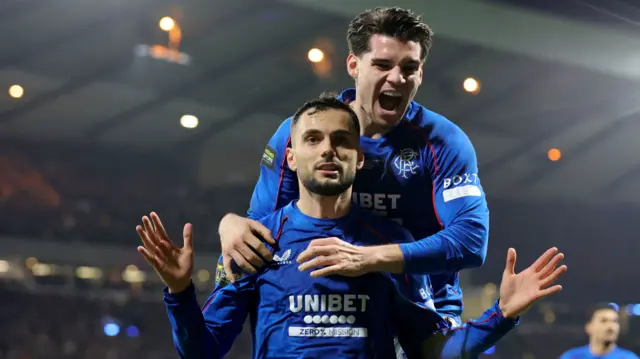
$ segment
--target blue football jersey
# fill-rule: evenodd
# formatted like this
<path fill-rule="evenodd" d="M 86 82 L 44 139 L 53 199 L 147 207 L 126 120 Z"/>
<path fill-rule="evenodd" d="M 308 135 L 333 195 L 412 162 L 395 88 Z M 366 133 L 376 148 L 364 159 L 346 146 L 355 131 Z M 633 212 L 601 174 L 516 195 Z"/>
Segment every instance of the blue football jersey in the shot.
<path fill-rule="evenodd" d="M 580 347 L 574 348 L 564 353 L 559 359 L 639 359 L 639 357 L 631 351 L 616 347 L 608 353 L 603 355 L 598 355 L 592 354 L 588 345 Z"/>
<path fill-rule="evenodd" d="M 435 294 L 435 305 L 439 312 L 456 318 L 462 313 L 462 294 L 458 281 L 458 270 L 481 266 L 486 255 L 489 226 L 489 211 L 479 177 L 475 151 L 469 139 L 460 128 L 442 116 L 428 110 L 412 101 L 403 120 L 392 130 L 379 139 L 360 137 L 365 156 L 364 168 L 357 173 L 354 187 L 353 200 L 362 207 L 376 211 L 403 225 L 418 241 L 401 245 L 405 258 L 405 268 L 408 273 L 429 273 Z M 269 214 L 298 197 L 298 184 L 296 174 L 287 166 L 285 153 L 290 144 L 290 118 L 282 123 L 267 145 L 260 164 L 260 177 L 254 190 L 249 211 L 249 218 L 257 219 Z M 350 102 L 355 98 L 355 90 L 349 89 L 340 94 L 343 101 Z"/>
<path fill-rule="evenodd" d="M 409 358 L 421 358 L 422 343 L 433 335 L 449 329 L 447 321 L 435 311 L 428 275 L 392 275 L 381 273 L 372 273 L 357 277 L 336 276 L 313 278 L 307 272 L 299 272 L 296 258 L 315 238 L 336 237 L 354 245 L 373 245 L 394 242 L 407 242 L 413 240 L 407 230 L 393 222 L 356 206 L 344 218 L 333 220 L 311 218 L 298 211 L 295 201 L 259 221 L 276 235 L 278 247 L 273 249 L 274 262 L 252 275 L 238 275 L 234 284 L 230 284 L 220 261 L 216 275 L 216 282 L 212 295 L 199 311 L 192 287 L 184 293 L 170 294 L 165 291 L 165 301 L 172 327 L 176 347 L 182 359 L 208 359 L 224 357 L 241 330 L 246 318 L 250 319 L 253 342 L 253 358 L 395 358 L 394 337 L 398 337 Z M 470 332 L 456 331 L 447 339 L 447 344 L 433 358 L 453 358 L 461 352 L 474 353 L 489 347 L 514 326 L 515 322 L 502 318 L 497 308 L 491 308 Z"/>

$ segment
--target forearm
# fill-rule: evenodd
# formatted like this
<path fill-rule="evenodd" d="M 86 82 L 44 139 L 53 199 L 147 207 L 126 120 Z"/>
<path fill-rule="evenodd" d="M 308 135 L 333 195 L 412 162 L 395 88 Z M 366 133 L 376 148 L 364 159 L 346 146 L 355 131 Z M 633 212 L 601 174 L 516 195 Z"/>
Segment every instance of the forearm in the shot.
<path fill-rule="evenodd" d="M 447 272 L 455 272 L 463 269 L 481 267 L 486 256 L 488 237 L 488 218 L 485 220 L 481 219 L 471 220 L 461 220 L 433 235 L 411 243 L 401 243 L 399 248 L 403 255 L 404 263 L 404 271 L 408 273 L 418 273 L 433 274 Z"/>
<path fill-rule="evenodd" d="M 441 333 L 435 335 L 424 342 L 422 348 L 422 358 L 429 358 L 451 359 L 458 358 L 473 358 L 492 347 L 512 329 L 518 324 L 518 318 L 510 319 L 504 316 L 499 307 L 498 301 L 492 307 L 485 311 L 483 315 L 475 321 L 471 321 L 467 323 L 461 328 L 452 330 L 445 334 Z"/>
<path fill-rule="evenodd" d="M 174 344 L 179 354 L 181 359 L 214 359 L 219 357 L 219 346 L 214 336 L 208 330 L 205 324 L 204 317 L 197 302 L 193 285 L 191 284 L 186 290 L 179 293 L 169 293 L 168 289 L 165 289 L 164 296 L 165 305 L 172 329 Z"/>

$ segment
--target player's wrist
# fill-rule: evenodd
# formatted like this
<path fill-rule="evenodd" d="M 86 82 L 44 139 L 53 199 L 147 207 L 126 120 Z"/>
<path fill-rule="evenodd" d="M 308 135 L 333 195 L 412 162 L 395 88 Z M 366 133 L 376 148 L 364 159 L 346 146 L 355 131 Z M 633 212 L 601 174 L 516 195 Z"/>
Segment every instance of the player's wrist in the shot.
<path fill-rule="evenodd" d="M 181 281 L 177 283 L 173 283 L 170 285 L 167 284 L 168 292 L 171 294 L 179 294 L 185 292 L 191 286 L 192 282 L 191 278 L 190 277 L 185 281 Z"/>
<path fill-rule="evenodd" d="M 385 245 L 379 246 L 362 247 L 364 260 L 364 268 L 365 272 L 377 272 L 398 273 L 402 273 L 404 269 L 404 257 L 398 245 Z"/>
<path fill-rule="evenodd" d="M 515 320 L 519 317 L 519 313 L 516 313 L 509 305 L 508 301 L 503 300 L 503 298 L 500 298 L 498 302 L 498 307 L 503 317 L 508 319 Z"/>

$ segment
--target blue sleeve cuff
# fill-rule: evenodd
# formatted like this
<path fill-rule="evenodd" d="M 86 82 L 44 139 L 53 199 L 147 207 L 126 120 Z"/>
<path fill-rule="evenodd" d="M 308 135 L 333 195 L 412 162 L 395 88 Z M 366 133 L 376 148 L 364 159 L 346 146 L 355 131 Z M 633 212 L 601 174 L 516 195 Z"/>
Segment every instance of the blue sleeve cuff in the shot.
<path fill-rule="evenodd" d="M 519 325 L 520 321 L 520 315 L 515 319 L 506 318 L 503 314 L 499 307 L 499 297 L 495 302 L 492 308 L 497 314 L 497 321 L 496 326 L 501 329 L 507 331 L 513 328 L 518 325 Z"/>
<path fill-rule="evenodd" d="M 163 297 L 165 304 L 171 305 L 172 304 L 179 304 L 196 300 L 196 296 L 195 289 L 193 282 L 191 282 L 189 286 L 183 291 L 179 293 L 170 293 L 168 287 L 163 288 Z"/>

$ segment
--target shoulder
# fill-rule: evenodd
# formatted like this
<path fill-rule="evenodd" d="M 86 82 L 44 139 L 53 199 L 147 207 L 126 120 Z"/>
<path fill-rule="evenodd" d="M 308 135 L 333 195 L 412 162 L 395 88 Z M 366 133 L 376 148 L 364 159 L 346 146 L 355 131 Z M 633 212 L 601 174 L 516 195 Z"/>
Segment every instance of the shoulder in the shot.
<path fill-rule="evenodd" d="M 618 347 L 619 352 L 623 355 L 621 358 L 628 359 L 638 359 L 639 357 L 634 352 Z"/>
<path fill-rule="evenodd" d="M 581 346 L 583 347 L 579 347 L 573 348 L 565 352 L 561 355 L 560 359 L 571 359 L 575 356 L 580 354 L 584 354 L 587 347 L 585 346 Z"/>
<path fill-rule="evenodd" d="M 445 147 L 452 148 L 464 148 L 468 146 L 472 146 L 468 135 L 456 124 L 444 116 L 428 109 L 421 105 L 415 103 L 411 105 L 416 107 L 413 111 L 413 115 L 408 118 L 407 125 L 415 130 L 420 131 L 435 148 L 441 148 Z"/>
<path fill-rule="evenodd" d="M 279 150 L 283 150 L 288 146 L 291 133 L 290 129 L 291 125 L 292 118 L 291 117 L 284 120 L 277 129 L 272 137 L 270 142 L 270 146 L 272 146 Z"/>
<path fill-rule="evenodd" d="M 396 222 L 372 211 L 359 208 L 359 221 L 365 234 L 376 239 L 371 242 L 380 242 L 385 244 L 392 243 L 401 243 L 412 242 L 414 239 L 409 231 Z"/>

